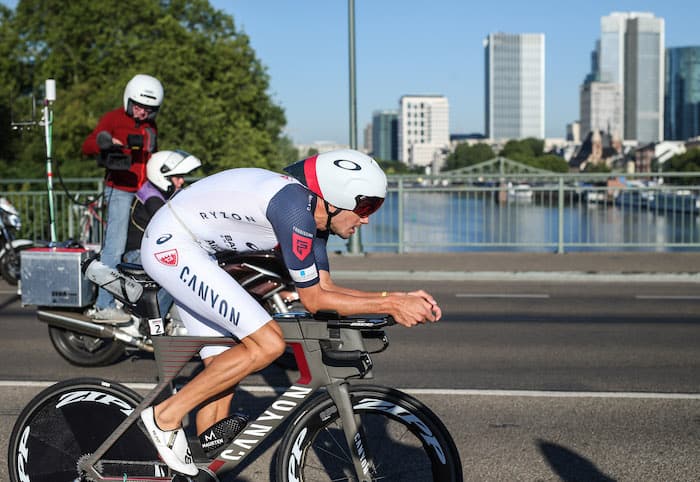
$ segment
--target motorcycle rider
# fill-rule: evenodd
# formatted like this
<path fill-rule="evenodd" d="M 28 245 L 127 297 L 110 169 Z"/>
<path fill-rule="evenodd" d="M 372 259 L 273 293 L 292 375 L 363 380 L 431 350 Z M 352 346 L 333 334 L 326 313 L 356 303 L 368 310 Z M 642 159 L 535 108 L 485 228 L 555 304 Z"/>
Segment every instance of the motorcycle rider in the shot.
<path fill-rule="evenodd" d="M 288 166 L 284 175 L 257 168 L 232 169 L 209 176 L 184 189 L 157 212 L 147 227 L 141 247 L 142 262 L 148 274 L 173 295 L 188 332 L 195 336 L 235 336 L 241 343 L 229 349 L 217 346 L 208 346 L 199 351 L 206 368 L 174 395 L 141 413 L 141 418 L 151 439 L 165 463 L 175 471 L 191 476 L 197 473 L 181 423 L 184 417 L 196 407 L 202 405 L 196 416 L 197 432 L 201 439 L 205 427 L 211 427 L 228 415 L 232 394 L 230 390 L 248 374 L 266 367 L 283 352 L 285 345 L 280 327 L 248 293 L 215 262 L 213 254 L 222 251 L 249 251 L 271 248 L 278 244 L 303 304 L 309 311 L 334 310 L 343 315 L 372 312 L 391 314 L 398 323 L 408 326 L 440 320 L 441 310 L 432 296 L 421 290 L 408 293 L 367 292 L 337 286 L 331 279 L 325 243 L 331 233 L 348 239 L 380 207 L 386 195 L 387 181 L 384 172 L 372 158 L 354 150 L 338 150 L 317 155 Z"/>
<path fill-rule="evenodd" d="M 164 92 L 163 87 L 159 80 L 149 75 L 138 74 L 127 83 L 123 96 L 123 106 L 106 113 L 83 143 L 82 151 L 85 155 L 98 157 L 106 167 L 104 196 L 107 207 L 107 222 L 101 254 L 101 262 L 113 269 L 120 262 L 125 249 L 129 218 L 129 208 L 136 192 L 146 180 L 146 164 L 152 153 L 157 152 L 157 127 L 155 119 L 163 101 Z M 94 321 L 104 323 L 126 321 L 130 319 L 129 315 L 116 307 L 114 297 L 104 289 L 100 289 L 93 309 L 87 313 Z"/>
<path fill-rule="evenodd" d="M 157 210 L 161 208 L 169 198 L 173 196 L 185 183 L 184 176 L 191 173 L 201 166 L 201 161 L 196 157 L 184 151 L 179 150 L 173 151 L 166 150 L 154 153 L 148 161 L 146 170 L 147 180 L 135 194 L 130 210 L 128 232 L 124 257 L 125 262 L 141 264 L 140 251 L 142 237 L 148 223 Z M 158 301 L 161 315 L 165 316 L 173 302 L 172 297 L 164 290 L 159 290 Z"/>

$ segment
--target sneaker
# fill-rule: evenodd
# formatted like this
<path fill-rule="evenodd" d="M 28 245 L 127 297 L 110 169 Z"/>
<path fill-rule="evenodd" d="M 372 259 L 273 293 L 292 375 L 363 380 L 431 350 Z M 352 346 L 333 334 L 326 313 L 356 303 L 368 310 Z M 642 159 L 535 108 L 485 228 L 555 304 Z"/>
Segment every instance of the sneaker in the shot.
<path fill-rule="evenodd" d="M 219 450 L 230 443 L 245 427 L 248 423 L 249 417 L 242 413 L 238 413 L 217 422 L 207 429 L 199 436 L 200 444 L 208 458 L 212 459 L 217 455 Z"/>
<path fill-rule="evenodd" d="M 194 463 L 184 430 L 181 428 L 169 431 L 162 430 L 157 426 L 154 416 L 153 407 L 148 407 L 141 412 L 140 416 L 142 421 L 146 428 L 146 431 L 163 461 L 173 470 L 182 474 L 190 476 L 197 475 L 199 471 Z"/>
<path fill-rule="evenodd" d="M 92 308 L 86 312 L 86 316 L 90 317 L 93 322 L 105 324 L 106 323 L 122 323 L 127 322 L 132 318 L 129 314 L 118 308 L 108 308 L 102 309 Z"/>

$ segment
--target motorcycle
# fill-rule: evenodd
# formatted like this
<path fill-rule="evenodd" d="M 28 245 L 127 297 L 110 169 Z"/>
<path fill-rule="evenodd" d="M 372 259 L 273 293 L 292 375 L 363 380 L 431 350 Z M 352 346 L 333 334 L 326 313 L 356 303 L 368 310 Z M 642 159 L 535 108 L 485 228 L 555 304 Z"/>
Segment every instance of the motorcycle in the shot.
<path fill-rule="evenodd" d="M 94 257 L 84 262 L 83 271 L 89 280 L 111 292 L 124 304 L 124 309 L 131 314 L 131 320 L 125 323 L 104 324 L 94 322 L 79 309 L 75 308 L 38 307 L 37 318 L 49 325 L 49 336 L 55 348 L 62 357 L 73 364 L 81 366 L 99 366 L 113 364 L 128 351 L 153 352 L 151 333 L 152 313 L 157 313 L 157 293 L 160 287 L 147 276 L 140 265 L 124 263 L 117 266 L 117 270 L 111 270 Z M 264 251 L 245 254 L 228 254 L 218 257 L 219 264 L 271 314 L 304 310 L 288 271 L 278 252 Z M 182 336 L 187 334 L 186 329 L 178 317 L 177 310 L 174 306 L 169 313 L 161 317 L 160 333 L 172 336 Z M 285 353 L 277 362 L 285 368 L 294 368 L 293 353 Z"/>
<path fill-rule="evenodd" d="M 16 233 L 21 229 L 21 221 L 18 210 L 12 205 L 8 199 L 4 197 L 0 197 L 0 275 L 8 283 L 13 286 L 17 285 L 20 278 L 20 251 L 34 246 L 33 241 L 26 239 L 16 239 Z"/>

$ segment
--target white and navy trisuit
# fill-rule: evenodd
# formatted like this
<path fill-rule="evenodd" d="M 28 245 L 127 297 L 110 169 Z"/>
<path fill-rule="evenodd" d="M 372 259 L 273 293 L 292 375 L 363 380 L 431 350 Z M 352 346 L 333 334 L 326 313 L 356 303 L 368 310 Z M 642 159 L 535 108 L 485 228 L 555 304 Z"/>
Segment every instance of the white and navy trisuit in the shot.
<path fill-rule="evenodd" d="M 247 252 L 272 249 L 279 244 L 285 263 L 297 287 L 308 287 L 319 283 L 319 270 L 329 270 L 326 248 L 327 232 L 318 232 L 313 214 L 317 197 L 292 177 L 256 168 L 243 168 L 224 171 L 205 178 L 183 189 L 158 211 L 148 225 L 141 246 L 142 263 L 147 273 L 173 296 L 188 333 L 195 336 L 234 336 L 241 340 L 271 320 L 271 316 L 225 271 L 218 266 L 214 255 L 218 252 Z M 207 357 L 221 352 L 226 348 L 212 346 L 203 348 L 201 355 Z"/>

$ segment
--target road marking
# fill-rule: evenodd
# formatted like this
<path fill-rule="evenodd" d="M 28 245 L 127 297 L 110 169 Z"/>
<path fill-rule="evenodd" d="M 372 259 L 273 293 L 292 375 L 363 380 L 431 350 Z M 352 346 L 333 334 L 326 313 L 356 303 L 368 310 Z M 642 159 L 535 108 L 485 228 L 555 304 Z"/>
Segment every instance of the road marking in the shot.
<path fill-rule="evenodd" d="M 550 298 L 550 294 L 509 294 L 487 293 L 459 293 L 454 296 L 461 298 L 522 298 L 531 299 L 535 298 L 542 299 Z"/>
<path fill-rule="evenodd" d="M 563 398 L 599 398 L 622 399 L 656 399 L 679 400 L 700 400 L 700 393 L 675 393 L 653 392 L 604 392 L 533 390 L 463 389 L 415 388 L 400 388 L 400 390 L 413 395 L 436 395 L 469 396 L 516 397 Z M 0 380 L 0 387 L 19 387 L 46 388 L 58 382 L 48 381 L 22 381 Z M 242 390 L 247 392 L 268 393 L 284 393 L 288 387 L 253 386 L 240 386 Z M 126 387 L 136 390 L 152 390 L 157 385 L 153 383 L 123 383 Z"/>
<path fill-rule="evenodd" d="M 696 295 L 666 295 L 668 296 L 662 295 L 635 295 L 635 299 L 652 300 L 700 300 L 700 296 Z"/>

